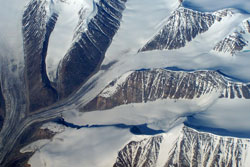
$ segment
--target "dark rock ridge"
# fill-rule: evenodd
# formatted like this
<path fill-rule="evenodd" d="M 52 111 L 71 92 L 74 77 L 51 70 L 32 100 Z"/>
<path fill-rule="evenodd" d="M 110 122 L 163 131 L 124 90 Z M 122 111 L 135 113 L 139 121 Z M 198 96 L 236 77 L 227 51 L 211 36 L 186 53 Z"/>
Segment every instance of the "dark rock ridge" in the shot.
<path fill-rule="evenodd" d="M 248 33 L 250 33 L 250 24 L 249 20 L 247 20 L 244 22 L 244 26 Z"/>
<path fill-rule="evenodd" d="M 0 131 L 1 131 L 3 124 L 5 116 L 5 102 L 1 87 L 1 84 L 0 86 Z"/>
<path fill-rule="evenodd" d="M 233 82 L 229 81 L 221 74 L 215 71 L 197 71 L 193 72 L 179 71 L 172 71 L 164 69 L 155 69 L 151 70 L 145 70 L 130 72 L 113 81 L 98 95 L 82 109 L 86 111 L 97 110 L 103 110 L 112 108 L 120 105 L 132 103 L 140 103 L 150 101 L 154 101 L 158 99 L 188 99 L 199 98 L 204 95 L 208 94 L 217 93 L 222 98 L 243 98 L 250 99 L 250 85 L 246 84 Z"/>
<path fill-rule="evenodd" d="M 120 21 L 122 17 L 122 12 L 125 8 L 125 4 L 126 0 L 100 0 L 100 2 L 96 5 L 97 9 L 97 13 L 90 21 L 88 25 L 87 31 L 79 33 L 80 38 L 75 42 L 62 61 L 59 68 L 58 73 L 58 88 L 60 92 L 60 97 L 66 97 L 81 86 L 90 76 L 98 70 L 107 49 L 111 43 L 113 37 L 118 29 L 120 25 Z"/>
<path fill-rule="evenodd" d="M 148 42 L 139 51 L 159 50 L 167 49 L 169 50 L 173 49 L 177 49 L 185 46 L 187 42 L 189 42 L 197 36 L 197 35 L 206 31 L 213 25 L 216 20 L 220 20 L 220 17 L 210 13 L 204 13 L 185 8 L 181 7 L 172 13 L 172 14 L 169 18 L 166 24 L 160 31 L 157 35 L 156 35 Z"/>
<path fill-rule="evenodd" d="M 50 35 L 54 28 L 57 18 L 58 17 L 56 13 L 52 14 L 48 21 L 46 21 L 46 8 L 45 10 L 46 1 L 39 0 L 35 0 L 30 2 L 24 12 L 22 21 L 23 27 L 24 54 L 25 54 L 26 79 L 28 89 L 29 101 L 29 110 L 33 111 L 38 109 L 52 104 L 57 101 L 58 97 L 57 96 L 57 92 L 52 86 L 47 76 L 45 60 L 47 52 L 48 44 Z"/>
<path fill-rule="evenodd" d="M 140 167 L 149 166 L 155 167 L 164 164 L 166 164 L 162 166 L 169 167 L 195 167 L 199 166 L 214 167 L 230 167 L 232 166 L 243 167 L 247 165 L 246 162 L 247 158 L 246 156 L 249 152 L 249 145 L 250 141 L 247 139 L 234 138 L 230 137 L 218 136 L 210 133 L 200 132 L 185 126 L 179 130 L 172 135 L 163 135 L 148 137 L 142 140 L 138 141 L 132 141 L 127 144 L 123 149 L 119 151 L 114 167 Z"/>
<path fill-rule="evenodd" d="M 223 89 L 223 94 L 222 92 L 221 98 L 228 98 L 232 99 L 237 98 L 241 98 L 250 99 L 250 84 L 236 83 L 231 82 L 227 82 L 227 86 Z"/>
<path fill-rule="evenodd" d="M 250 33 L 250 24 L 248 20 L 247 20 L 243 22 L 243 26 L 241 30 L 239 32 L 238 30 L 226 37 L 222 40 L 216 44 L 216 46 L 212 49 L 219 52 L 230 53 L 232 55 L 234 55 L 237 51 L 241 51 L 246 46 L 248 46 L 248 41 L 244 38 L 244 34 L 249 33 Z"/>
<path fill-rule="evenodd" d="M 189 167 L 204 166 L 213 167 L 218 166 L 229 167 L 233 166 L 242 167 L 246 165 L 245 162 L 245 158 L 244 153 L 248 152 L 247 147 L 249 144 L 249 140 L 245 139 L 226 137 L 218 136 L 211 134 L 207 133 L 199 132 L 187 127 L 183 127 L 182 134 L 177 140 L 170 152 L 165 167 L 174 166 L 191 166 Z"/>
<path fill-rule="evenodd" d="M 223 53 L 228 52 L 232 54 L 235 54 L 235 52 L 240 51 L 244 48 L 243 47 L 248 45 L 248 41 L 245 40 L 240 33 L 236 32 L 231 35 L 230 35 L 218 43 L 216 45 L 214 48 L 215 51 L 223 52 L 225 52 Z"/>
<path fill-rule="evenodd" d="M 142 140 L 143 141 L 132 141 L 125 146 L 121 151 L 119 151 L 117 159 L 113 167 L 156 167 L 156 163 L 158 158 L 160 148 L 160 144 L 162 141 L 163 137 L 161 136 L 156 136 L 151 138 Z"/>
<path fill-rule="evenodd" d="M 55 83 L 50 82 L 46 70 L 46 62 L 45 62 L 48 46 L 50 36 L 55 26 L 60 13 L 48 13 L 52 11 L 47 11 L 48 2 L 41 0 L 35 0 L 30 2 L 24 12 L 22 21 L 23 27 L 24 52 L 25 56 L 26 80 L 29 98 L 29 110 L 34 111 L 52 104 L 66 97 L 79 88 L 93 73 L 97 71 L 103 59 L 107 49 L 111 43 L 112 39 L 119 27 L 122 16 L 122 12 L 125 8 L 125 0 L 121 0 L 117 1 L 113 0 L 101 0 L 93 5 L 97 8 L 97 13 L 89 22 L 87 26 L 87 30 L 83 32 L 83 26 L 80 26 L 85 14 L 84 10 L 79 11 L 79 22 L 74 35 L 74 41 L 68 52 L 60 63 L 57 73 L 57 82 Z"/>

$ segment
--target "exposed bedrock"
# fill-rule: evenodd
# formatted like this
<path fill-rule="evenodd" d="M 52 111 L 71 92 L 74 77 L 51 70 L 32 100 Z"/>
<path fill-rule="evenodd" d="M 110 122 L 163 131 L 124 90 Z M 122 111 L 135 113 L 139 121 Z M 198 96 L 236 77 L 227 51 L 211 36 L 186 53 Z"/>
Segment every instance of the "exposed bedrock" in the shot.
<path fill-rule="evenodd" d="M 58 72 L 58 88 L 60 92 L 60 98 L 66 97 L 76 90 L 94 73 L 98 70 L 107 49 L 110 45 L 113 37 L 118 29 L 120 25 L 120 21 L 122 17 L 122 12 L 125 8 L 125 0 L 117 0 L 119 1 L 111 0 L 100 0 L 100 2 L 96 4 L 97 8 L 97 13 L 90 21 L 85 32 L 78 34 L 79 38 L 73 45 L 64 58 L 60 64 Z"/>
<path fill-rule="evenodd" d="M 215 15 L 211 13 L 204 13 L 181 7 L 172 13 L 172 14 L 169 18 L 165 26 L 148 42 L 138 51 L 160 50 L 166 49 L 170 50 L 173 49 L 177 49 L 185 46 L 187 42 L 189 42 L 197 36 L 198 34 L 203 33 L 209 29 L 214 23 L 219 18 Z"/>
<path fill-rule="evenodd" d="M 25 57 L 26 79 L 28 89 L 29 101 L 29 110 L 33 111 L 38 109 L 52 104 L 57 101 L 58 97 L 57 92 L 52 86 L 47 76 L 45 60 L 47 52 L 48 44 L 50 35 L 54 28 L 57 18 L 57 14 L 52 14 L 48 21 L 46 21 L 46 13 L 45 6 L 46 1 L 38 0 L 36 1 L 31 1 L 31 2 L 26 9 L 23 15 L 23 21 L 22 19 L 23 29 L 24 51 Z"/>
<path fill-rule="evenodd" d="M 163 137 L 161 136 L 156 136 L 151 138 L 142 140 L 140 141 L 132 141 L 127 144 L 121 151 L 119 151 L 117 159 L 113 167 L 156 167 L 156 163 L 158 158 L 160 147 L 161 141 L 162 143 Z"/>
<path fill-rule="evenodd" d="M 197 71 L 193 72 L 177 71 L 171 71 L 163 69 L 154 69 L 152 70 L 145 70 L 130 72 L 113 81 L 100 92 L 100 94 L 87 104 L 82 110 L 88 111 L 95 110 L 103 110 L 112 108 L 120 105 L 132 103 L 140 103 L 150 101 L 154 101 L 158 99 L 190 99 L 199 98 L 202 96 L 211 94 L 212 97 L 216 93 L 222 98 L 243 98 L 250 99 L 250 85 L 242 83 L 228 81 L 223 75 L 218 72 L 214 71 Z"/>
<path fill-rule="evenodd" d="M 75 91 L 97 71 L 104 57 L 105 53 L 112 41 L 112 39 L 119 27 L 122 16 L 122 12 L 125 8 L 125 0 L 121 0 L 117 1 L 113 0 L 101 0 L 97 3 L 94 3 L 94 9 L 95 7 L 97 12 L 88 23 L 87 30 L 81 30 L 77 29 L 74 38 L 72 45 L 60 63 L 57 73 L 57 83 L 50 82 L 46 70 L 46 58 L 49 40 L 51 34 L 56 24 L 58 16 L 59 18 L 61 13 L 52 12 L 47 9 L 49 2 L 42 0 L 34 0 L 29 3 L 24 13 L 22 22 L 23 26 L 24 54 L 25 52 L 26 81 L 29 98 L 29 110 L 32 111 L 48 106 L 63 98 L 68 97 L 71 93 Z M 85 12 L 79 12 L 79 21 L 81 20 L 82 16 Z"/>
<path fill-rule="evenodd" d="M 244 47 L 248 46 L 249 41 L 248 40 L 247 36 L 249 35 L 250 31 L 250 24 L 249 20 L 244 20 L 236 29 L 233 33 L 230 34 L 226 37 L 217 43 L 213 49 L 214 50 L 218 52 L 231 53 L 229 54 L 233 55 L 238 52 L 243 50 L 244 48 Z"/>
<path fill-rule="evenodd" d="M 165 164 L 164 167 L 195 167 L 199 166 L 206 167 L 230 167 L 234 166 L 241 167 L 247 166 L 249 164 L 246 164 L 249 151 L 249 140 L 224 136 L 218 136 L 208 133 L 200 132 L 188 127 L 184 126 L 179 132 L 175 132 L 175 136 L 171 135 L 163 135 L 148 137 L 142 140 L 138 141 L 132 141 L 127 144 L 124 148 L 119 151 L 114 167 L 145 167 L 149 166 L 152 167 L 156 167 L 160 164 Z"/>

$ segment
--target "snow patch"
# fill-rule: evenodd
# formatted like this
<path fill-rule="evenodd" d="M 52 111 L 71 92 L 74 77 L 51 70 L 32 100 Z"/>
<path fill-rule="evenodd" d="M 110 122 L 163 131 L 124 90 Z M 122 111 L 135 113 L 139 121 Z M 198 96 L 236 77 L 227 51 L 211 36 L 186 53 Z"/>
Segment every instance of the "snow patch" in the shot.
<path fill-rule="evenodd" d="M 48 122 L 50 123 L 43 124 L 41 128 L 39 129 L 47 129 L 55 133 L 60 133 L 64 131 L 65 129 L 66 128 L 62 125 L 56 123 Z"/>
<path fill-rule="evenodd" d="M 120 87 L 122 87 L 123 83 L 125 83 L 128 78 L 133 72 L 131 71 L 129 72 L 128 72 L 124 74 L 116 80 L 115 80 L 113 85 L 110 85 L 103 90 L 99 96 L 107 98 L 115 94 L 119 88 Z"/>
<path fill-rule="evenodd" d="M 39 140 L 32 143 L 24 147 L 20 150 L 21 153 L 34 152 L 38 151 L 39 150 L 51 141 L 47 139 L 42 139 L 44 140 Z"/>

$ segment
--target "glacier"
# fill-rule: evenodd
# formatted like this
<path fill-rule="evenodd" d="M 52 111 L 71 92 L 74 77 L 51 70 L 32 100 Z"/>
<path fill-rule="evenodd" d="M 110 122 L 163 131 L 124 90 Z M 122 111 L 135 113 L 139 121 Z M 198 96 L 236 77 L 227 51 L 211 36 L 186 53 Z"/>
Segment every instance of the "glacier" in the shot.
<path fill-rule="evenodd" d="M 200 166 L 246 166 L 250 164 L 249 159 L 249 89 L 250 76 L 249 71 L 250 64 L 249 47 L 250 36 L 249 29 L 249 7 L 250 3 L 246 0 L 235 1 L 195 0 L 130 0 L 126 1 L 104 0 L 53 0 L 11 1 L 11 3 L 1 0 L 0 21 L 7 24 L 0 24 L 0 89 L 7 107 L 3 109 L 6 113 L 2 129 L 0 133 L 0 161 L 14 149 L 23 146 L 20 150 L 23 154 L 30 154 L 31 158 L 26 162 L 34 166 L 101 166 Z M 182 33 L 169 23 L 170 18 L 174 18 L 178 12 L 187 15 L 196 13 L 207 19 L 202 19 L 208 26 L 192 36 L 192 40 L 188 40 L 181 48 L 169 50 L 164 48 L 137 52 L 149 41 L 159 34 L 165 26 L 169 24 L 173 33 Z M 33 128 L 34 123 L 39 123 L 36 128 L 46 129 L 55 135 L 51 138 L 38 140 L 24 146 L 19 143 L 22 134 L 27 134 L 26 129 Z M 32 56 L 27 58 L 27 53 L 36 53 L 34 49 L 44 49 L 44 38 L 48 38 L 46 59 L 43 59 L 43 75 L 48 82 L 43 82 L 41 76 L 34 74 L 33 66 L 39 72 L 41 60 L 33 61 Z M 60 93 L 51 101 L 43 97 L 43 90 L 49 82 L 51 87 Z M 131 133 L 131 127 L 135 127 L 140 132 L 141 124 L 161 133 L 149 135 Z M 52 121 L 61 117 L 66 121 L 76 125 L 79 129 L 65 126 Z M 40 36 L 37 45 L 29 50 L 30 44 L 29 38 Z M 180 18 L 177 22 L 182 22 L 182 28 L 188 28 L 192 30 L 195 26 L 184 21 Z M 33 110 L 29 108 L 30 99 L 42 104 Z M 98 55 L 98 62 L 94 61 L 83 65 L 78 63 L 86 57 L 93 61 Z M 28 73 L 35 82 L 30 82 L 32 89 L 29 88 L 25 74 L 29 68 Z M 200 17 L 190 17 L 195 25 L 201 23 Z M 35 8 L 28 4 L 41 2 L 41 6 Z M 94 66 L 92 72 L 87 74 L 89 66 Z M 71 87 L 76 78 L 80 80 L 75 86 Z M 125 124 L 126 128 L 115 127 L 118 124 Z M 53 24 L 52 29 L 46 29 L 48 24 Z M 105 25 L 110 25 L 111 29 L 104 29 Z M 64 65 L 76 69 L 63 68 Z M 51 31 L 48 37 L 45 31 Z M 42 15 L 36 15 L 32 17 L 35 12 Z M 30 61 L 28 68 L 26 62 Z M 83 54 L 81 58 L 78 53 Z M 26 96 L 28 91 L 30 95 Z"/>

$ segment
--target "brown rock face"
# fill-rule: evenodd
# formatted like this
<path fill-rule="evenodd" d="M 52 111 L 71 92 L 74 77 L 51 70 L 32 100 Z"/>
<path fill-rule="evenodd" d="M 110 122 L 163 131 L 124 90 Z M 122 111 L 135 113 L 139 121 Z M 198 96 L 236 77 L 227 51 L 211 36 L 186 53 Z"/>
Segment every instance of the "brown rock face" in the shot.
<path fill-rule="evenodd" d="M 23 29 L 24 52 L 25 56 L 26 83 L 28 89 L 29 109 L 31 112 L 50 105 L 62 99 L 66 98 L 75 91 L 91 77 L 98 70 L 107 49 L 111 43 L 112 39 L 120 25 L 120 21 L 122 17 L 122 13 L 125 8 L 125 4 L 126 0 L 120 0 L 116 1 L 110 0 L 102 0 L 98 3 L 95 4 L 98 9 L 96 14 L 89 22 L 86 30 L 81 30 L 82 26 L 78 26 L 74 36 L 75 39 L 65 56 L 58 67 L 58 74 L 56 83 L 51 83 L 47 75 L 45 62 L 48 46 L 50 36 L 56 24 L 59 13 L 51 13 L 51 17 L 47 19 L 46 1 L 40 0 L 31 1 L 24 12 L 22 21 Z M 81 24 L 82 15 L 85 13 L 79 13 L 79 24 Z"/>
<path fill-rule="evenodd" d="M 200 71 L 198 72 L 180 72 L 170 71 L 162 69 L 154 69 L 156 70 L 140 71 L 136 71 L 130 74 L 124 82 L 120 85 L 116 85 L 116 82 L 119 82 L 119 79 L 110 83 L 101 93 L 88 104 L 84 108 L 84 110 L 100 110 L 109 109 L 123 104 L 134 103 L 140 103 L 150 101 L 154 101 L 158 99 L 192 99 L 196 97 L 198 98 L 204 94 L 207 94 L 213 91 L 221 91 L 220 87 L 221 87 L 225 84 L 223 78 L 215 72 Z M 116 91 L 111 95 L 105 95 L 105 94 L 109 88 L 116 86 Z"/>
<path fill-rule="evenodd" d="M 249 151 L 248 149 L 249 143 L 249 139 L 236 138 L 224 136 L 219 136 L 209 133 L 204 132 L 200 132 L 188 127 L 184 126 L 181 130 L 179 135 L 175 139 L 170 135 L 149 136 L 142 140 L 138 141 L 132 141 L 123 147 L 119 152 L 113 167 L 157 167 L 161 164 L 165 164 L 164 167 L 199 167 L 230 167 L 234 166 L 241 167 L 248 166 L 247 161 L 247 155 Z M 172 140 L 172 142 L 167 142 Z"/>
<path fill-rule="evenodd" d="M 151 138 L 142 140 L 143 141 L 132 141 L 125 146 L 120 152 L 119 150 L 118 156 L 115 163 L 112 167 L 156 167 L 156 163 L 158 158 L 160 147 L 160 143 L 162 142 L 163 138 L 162 136 L 156 136 Z"/>
<path fill-rule="evenodd" d="M 214 48 L 212 49 L 219 52 L 223 52 L 225 53 L 227 52 L 233 55 L 234 54 L 238 51 L 244 50 L 243 49 L 244 47 L 248 45 L 248 41 L 247 40 L 243 38 L 242 34 L 237 32 L 234 32 L 234 33 L 225 38 L 216 44 Z"/>
<path fill-rule="evenodd" d="M 24 13 L 23 18 L 23 34 L 24 46 L 26 74 L 26 80 L 28 89 L 29 101 L 30 105 L 28 110 L 33 111 L 46 106 L 50 105 L 55 102 L 56 102 L 57 98 L 57 93 L 55 89 L 51 85 L 46 73 L 46 68 L 45 61 L 50 33 L 52 32 L 56 19 L 57 15 L 52 15 L 50 20 L 46 24 L 44 17 L 46 15 L 45 6 L 45 2 L 41 1 L 32 1 L 28 6 Z"/>
<path fill-rule="evenodd" d="M 58 89 L 60 93 L 60 97 L 63 98 L 68 96 L 77 89 L 92 76 L 95 72 L 99 70 L 99 67 L 104 57 L 106 51 L 110 45 L 113 37 L 118 29 L 120 25 L 120 20 L 122 17 L 122 13 L 125 8 L 125 0 L 119 0 L 115 1 L 109 0 L 101 0 L 97 5 L 98 10 L 96 15 L 92 18 L 88 24 L 88 29 L 82 33 L 80 30 L 77 36 L 81 37 L 73 45 L 62 61 L 59 68 L 58 73 Z"/>
<path fill-rule="evenodd" d="M 245 139 L 226 137 L 213 135 L 208 133 L 203 133 L 199 132 L 187 127 L 183 127 L 183 135 L 178 138 L 174 146 L 171 150 L 167 161 L 164 167 L 175 166 L 185 166 L 191 167 L 204 166 L 209 167 L 220 166 L 227 167 L 236 166 L 240 167 L 245 165 L 246 159 L 244 155 L 247 151 L 247 146 L 246 146 L 249 142 L 249 140 Z"/>
<path fill-rule="evenodd" d="M 161 50 L 166 49 L 170 50 L 175 49 L 177 49 L 183 47 L 189 42 L 193 40 L 197 35 L 205 32 L 214 24 L 217 18 L 214 14 L 200 12 L 185 8 L 181 7 L 174 11 L 170 17 L 169 18 L 165 26 L 159 31 L 157 35 L 156 35 L 142 47 L 139 51 Z M 182 0 L 180 0 L 181 4 Z"/>
<path fill-rule="evenodd" d="M 250 99 L 250 86 L 246 84 L 236 83 L 231 82 L 226 80 L 222 75 L 215 71 L 198 71 L 194 72 L 176 71 L 172 71 L 161 69 L 153 69 L 155 70 L 138 71 L 132 72 L 125 80 L 121 82 L 119 78 L 111 83 L 96 97 L 86 105 L 83 109 L 84 111 L 101 110 L 109 109 L 120 105 L 132 103 L 140 103 L 150 101 L 154 101 L 158 99 L 188 99 L 199 98 L 205 94 L 209 94 L 213 92 L 217 92 L 223 98 L 243 98 Z"/>

